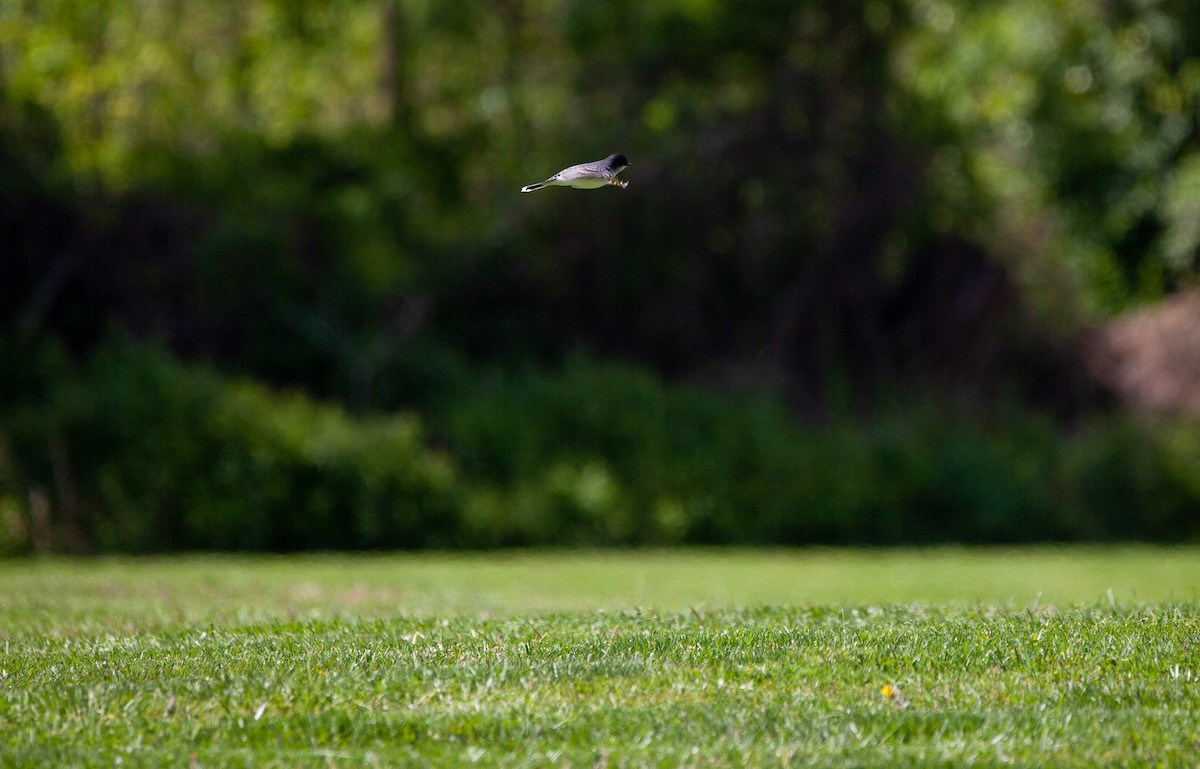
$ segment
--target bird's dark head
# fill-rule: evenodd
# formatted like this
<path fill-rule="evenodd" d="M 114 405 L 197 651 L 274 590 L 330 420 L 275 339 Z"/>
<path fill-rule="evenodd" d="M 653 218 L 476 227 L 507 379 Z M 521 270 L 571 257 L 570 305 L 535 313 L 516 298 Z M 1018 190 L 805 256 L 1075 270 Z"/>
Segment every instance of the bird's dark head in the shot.
<path fill-rule="evenodd" d="M 611 155 L 606 159 L 609 167 L 614 171 L 620 170 L 630 166 L 630 164 L 625 156 L 619 152 Z"/>

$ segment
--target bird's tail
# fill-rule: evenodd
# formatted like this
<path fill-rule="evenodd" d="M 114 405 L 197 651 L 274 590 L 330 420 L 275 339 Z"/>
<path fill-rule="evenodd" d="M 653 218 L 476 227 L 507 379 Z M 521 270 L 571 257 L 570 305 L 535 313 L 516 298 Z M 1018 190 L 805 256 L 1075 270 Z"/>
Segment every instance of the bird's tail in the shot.
<path fill-rule="evenodd" d="M 535 191 L 541 189 L 550 185 L 548 180 L 544 182 L 534 183 L 526 186 L 521 189 L 521 193 L 526 193 Z"/>

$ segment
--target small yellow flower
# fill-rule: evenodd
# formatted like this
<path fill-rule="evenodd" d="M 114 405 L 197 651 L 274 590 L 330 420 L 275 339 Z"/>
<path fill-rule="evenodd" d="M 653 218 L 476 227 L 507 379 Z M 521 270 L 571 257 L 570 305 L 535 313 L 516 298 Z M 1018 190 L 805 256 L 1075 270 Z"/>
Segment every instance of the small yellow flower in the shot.
<path fill-rule="evenodd" d="M 881 689 L 880 692 L 883 697 L 887 699 L 891 699 L 897 696 L 897 691 L 894 687 L 889 684 L 885 684 Z"/>

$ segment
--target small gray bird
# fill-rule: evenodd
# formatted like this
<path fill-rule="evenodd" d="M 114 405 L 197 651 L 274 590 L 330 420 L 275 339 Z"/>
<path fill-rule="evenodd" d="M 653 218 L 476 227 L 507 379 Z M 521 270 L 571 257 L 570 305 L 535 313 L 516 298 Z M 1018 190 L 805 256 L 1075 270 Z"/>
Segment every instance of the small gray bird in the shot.
<path fill-rule="evenodd" d="M 618 174 L 630 166 L 624 154 L 616 153 L 602 160 L 572 166 L 561 171 L 542 182 L 527 185 L 520 190 L 523 194 L 551 186 L 564 186 L 579 189 L 595 189 L 609 185 L 624 187 L 628 186 L 628 182 L 616 178 Z"/>

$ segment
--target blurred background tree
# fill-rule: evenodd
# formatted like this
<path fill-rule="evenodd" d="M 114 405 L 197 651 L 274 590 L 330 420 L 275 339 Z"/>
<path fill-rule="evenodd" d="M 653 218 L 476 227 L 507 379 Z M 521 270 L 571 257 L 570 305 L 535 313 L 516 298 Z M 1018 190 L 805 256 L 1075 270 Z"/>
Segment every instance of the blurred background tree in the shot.
<path fill-rule="evenodd" d="M 449 3 L 420 0 L 259 0 L 203 3 L 192 0 L 0 0 L 0 503 L 13 545 L 110 549 L 360 547 L 542 543 L 891 541 L 1197 536 L 1200 493 L 1180 469 L 1197 449 L 1189 424 L 1133 425 L 1104 407 L 1082 365 L 1087 328 L 1116 313 L 1195 285 L 1200 259 L 1200 21 L 1186 1 L 879 0 L 845 3 L 707 0 Z M 227 419 L 250 379 L 327 401 L 341 427 L 313 433 L 390 435 L 404 482 L 385 482 L 363 453 L 233 433 Z M 629 190 L 518 196 L 520 185 L 617 150 L 633 160 Z M 203 495 L 241 499 L 275 521 L 251 536 L 186 522 L 217 505 Z M 331 500 L 302 536 L 286 520 L 303 476 Z M 326 529 L 390 505 L 419 511 L 403 525 L 362 524 L 363 535 L 328 539 Z M 317 406 L 263 392 L 258 403 L 295 437 Z M 1127 500 L 1101 515 L 1090 502 L 1107 465 Z M 137 449 L 138 445 L 187 445 L 191 429 L 210 454 Z M 418 426 L 410 433 L 369 426 L 399 411 Z M 261 496 L 262 462 L 290 492 Z M 225 456 L 228 477 L 187 485 L 219 465 Z M 145 398 L 160 410 L 104 408 Z M 365 497 L 347 488 L 408 489 Z"/>

